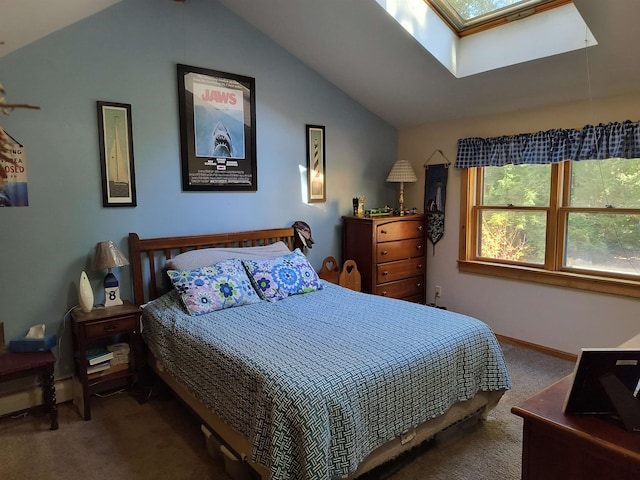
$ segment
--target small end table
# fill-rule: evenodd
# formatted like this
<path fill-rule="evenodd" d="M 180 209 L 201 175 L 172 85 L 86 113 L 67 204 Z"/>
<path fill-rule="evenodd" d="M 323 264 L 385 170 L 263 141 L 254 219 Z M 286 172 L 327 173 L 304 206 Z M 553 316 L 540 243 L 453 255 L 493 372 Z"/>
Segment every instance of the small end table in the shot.
<path fill-rule="evenodd" d="M 91 420 L 90 395 L 103 391 L 127 385 L 131 388 L 138 378 L 138 370 L 141 364 L 141 351 L 140 326 L 141 308 L 125 300 L 122 305 L 101 308 L 97 307 L 87 313 L 77 309 L 72 310 L 71 314 L 72 324 L 72 335 L 74 350 L 77 354 L 75 358 L 75 368 L 78 390 L 78 395 L 74 384 L 74 402 L 85 420 Z M 121 336 L 127 337 L 131 348 L 129 360 L 129 364 L 126 369 L 115 372 L 110 368 L 95 377 L 87 374 L 87 352 L 95 342 L 113 341 Z"/>
<path fill-rule="evenodd" d="M 50 430 L 58 430 L 58 413 L 56 401 L 54 378 L 54 369 L 56 358 L 49 350 L 45 352 L 13 353 L 6 353 L 0 354 L 0 382 L 24 377 L 35 374 L 40 375 L 44 404 L 50 416 L 51 423 Z"/>

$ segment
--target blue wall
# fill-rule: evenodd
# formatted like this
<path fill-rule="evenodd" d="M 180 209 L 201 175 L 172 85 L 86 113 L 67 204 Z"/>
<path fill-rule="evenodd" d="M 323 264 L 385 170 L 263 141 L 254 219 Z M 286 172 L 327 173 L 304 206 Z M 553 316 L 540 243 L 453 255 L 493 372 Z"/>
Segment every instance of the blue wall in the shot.
<path fill-rule="evenodd" d="M 3 127 L 26 147 L 29 207 L 0 209 L 0 247 L 3 257 L 1 267 L 0 321 L 4 321 L 6 340 L 24 335 L 31 324 L 44 323 L 63 340 L 56 376 L 72 373 L 70 325 L 62 319 L 67 310 L 77 304 L 77 288 L 80 272 L 86 269 L 96 294 L 96 303 L 102 303 L 101 282 L 105 272 L 91 270 L 95 243 L 112 238 L 127 255 L 127 236 L 130 231 L 146 237 L 246 230 L 290 225 L 299 218 L 310 224 L 316 244 L 307 254 L 317 269 L 326 255 L 341 256 L 341 216 L 352 212 L 351 199 L 355 194 L 366 194 L 368 207 L 394 203 L 395 187 L 384 182 L 397 154 L 397 130 L 367 110 L 214 0 L 191 0 L 183 4 L 170 1 L 126 0 L 112 7 L 0 59 L 0 80 L 5 86 L 8 102 L 38 104 L 42 110 L 16 110 L 9 116 L 0 117 Z M 254 77 L 256 82 L 258 192 L 247 193 L 183 192 L 181 188 L 179 127 L 176 72 L 178 63 Z M 96 111 L 96 100 L 131 104 L 138 206 L 134 208 L 103 208 Z M 307 204 L 304 186 L 306 164 L 305 123 L 326 126 L 327 203 Z M 115 272 L 121 278 L 122 298 L 132 299 L 129 266 Z"/>

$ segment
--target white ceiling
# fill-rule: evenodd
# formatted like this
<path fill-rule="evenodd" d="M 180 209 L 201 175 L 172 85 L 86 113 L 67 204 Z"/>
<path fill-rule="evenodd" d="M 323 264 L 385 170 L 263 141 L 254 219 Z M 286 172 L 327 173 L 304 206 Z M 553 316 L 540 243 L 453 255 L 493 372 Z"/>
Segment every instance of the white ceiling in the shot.
<path fill-rule="evenodd" d="M 598 43 L 593 47 L 528 62 L 462 78 L 456 78 L 431 55 L 373 0 L 218 0 L 223 4 L 373 112 L 396 127 L 402 128 L 464 117 L 471 117 L 640 91 L 640 64 L 635 53 L 640 4 L 639 0 L 573 0 Z M 0 56 L 119 1 L 112 0 L 0 0 L 0 42 Z"/>

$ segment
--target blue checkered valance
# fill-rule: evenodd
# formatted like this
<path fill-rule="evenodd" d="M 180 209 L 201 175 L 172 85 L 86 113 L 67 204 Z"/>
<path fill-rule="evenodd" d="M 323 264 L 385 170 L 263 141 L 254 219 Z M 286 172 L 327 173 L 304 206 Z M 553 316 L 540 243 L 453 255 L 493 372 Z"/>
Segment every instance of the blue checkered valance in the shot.
<path fill-rule="evenodd" d="M 543 164 L 556 163 L 566 160 L 585 160 L 615 158 L 640 158 L 640 123 L 627 120 L 621 123 L 617 122 L 607 124 L 589 125 L 580 130 L 574 129 L 558 129 L 518 135 L 487 138 L 467 138 L 458 140 L 458 149 L 455 167 L 460 168 L 494 166 L 503 166 L 509 164 Z"/>

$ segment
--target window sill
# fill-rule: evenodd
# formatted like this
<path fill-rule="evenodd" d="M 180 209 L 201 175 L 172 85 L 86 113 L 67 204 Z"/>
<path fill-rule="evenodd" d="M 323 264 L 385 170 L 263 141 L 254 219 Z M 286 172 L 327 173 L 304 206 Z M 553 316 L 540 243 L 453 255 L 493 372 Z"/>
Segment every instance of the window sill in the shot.
<path fill-rule="evenodd" d="M 458 268 L 460 272 L 492 276 L 544 284 L 617 295 L 640 298 L 640 281 L 617 279 L 599 276 L 562 272 L 554 272 L 525 267 L 491 263 L 474 261 L 458 260 Z"/>

